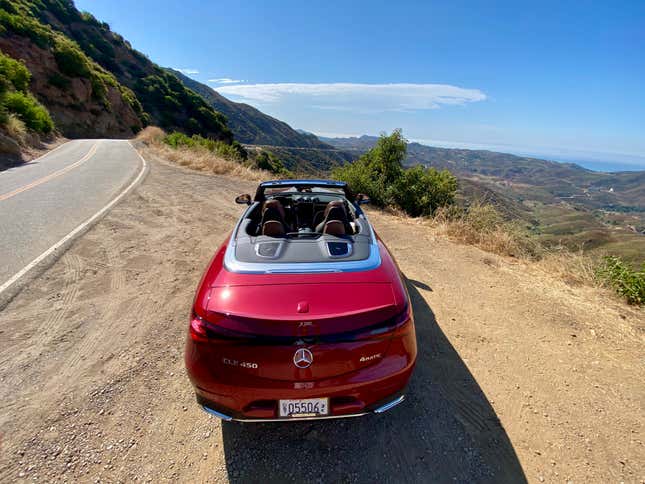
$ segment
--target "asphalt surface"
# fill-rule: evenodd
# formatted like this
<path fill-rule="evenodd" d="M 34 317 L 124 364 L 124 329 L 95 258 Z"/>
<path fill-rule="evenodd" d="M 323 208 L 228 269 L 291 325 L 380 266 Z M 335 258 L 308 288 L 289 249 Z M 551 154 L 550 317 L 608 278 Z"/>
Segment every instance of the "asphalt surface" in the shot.
<path fill-rule="evenodd" d="M 141 161 L 133 147 L 126 140 L 74 140 L 63 145 L 44 156 L 29 163 L 0 172 L 0 286 L 45 251 L 109 203 L 141 169 Z"/>

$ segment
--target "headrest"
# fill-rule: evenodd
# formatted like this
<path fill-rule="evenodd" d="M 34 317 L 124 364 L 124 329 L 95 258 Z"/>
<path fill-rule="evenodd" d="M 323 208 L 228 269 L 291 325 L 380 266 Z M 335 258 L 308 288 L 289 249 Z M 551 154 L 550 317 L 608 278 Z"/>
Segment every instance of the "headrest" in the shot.
<path fill-rule="evenodd" d="M 262 234 L 267 236 L 274 237 L 280 237 L 285 235 L 285 231 L 284 226 L 280 221 L 274 220 L 270 220 L 263 223 L 262 228 Z"/>
<path fill-rule="evenodd" d="M 342 221 L 338 220 L 330 220 L 325 223 L 323 234 L 325 234 L 337 236 L 341 236 L 346 234 L 345 225 Z"/>
<path fill-rule="evenodd" d="M 284 208 L 280 202 L 281 201 L 279 201 L 275 199 L 271 199 L 266 201 L 265 201 L 262 214 L 263 212 L 263 215 L 265 211 L 269 209 L 272 209 L 278 212 L 279 216 L 284 220 L 285 216 L 285 212 Z"/>

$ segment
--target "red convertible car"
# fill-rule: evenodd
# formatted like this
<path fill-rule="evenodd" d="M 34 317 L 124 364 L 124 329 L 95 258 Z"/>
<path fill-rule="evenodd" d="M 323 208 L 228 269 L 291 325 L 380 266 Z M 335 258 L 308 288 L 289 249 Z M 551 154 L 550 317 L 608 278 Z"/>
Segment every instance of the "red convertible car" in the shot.
<path fill-rule="evenodd" d="M 253 199 L 248 195 L 239 195 L 235 202 L 249 205 L 230 236 L 215 254 L 200 283 L 193 305 L 185 354 L 185 363 L 199 403 L 208 412 L 223 420 L 254 421 L 319 419 L 360 416 L 370 413 L 381 413 L 403 402 L 407 384 L 415 364 L 417 349 L 413 315 L 408 294 L 397 265 L 361 210 L 360 205 L 370 200 L 364 195 L 353 195 L 345 183 L 325 180 L 280 180 L 261 183 Z"/>

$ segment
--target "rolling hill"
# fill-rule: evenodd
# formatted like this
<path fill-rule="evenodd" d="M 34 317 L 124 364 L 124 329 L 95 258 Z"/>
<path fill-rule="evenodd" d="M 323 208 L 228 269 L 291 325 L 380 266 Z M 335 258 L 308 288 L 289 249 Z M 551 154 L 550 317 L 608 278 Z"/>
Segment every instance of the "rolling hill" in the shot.
<path fill-rule="evenodd" d="M 459 195 L 465 203 L 476 198 L 483 199 L 492 203 L 509 218 L 522 220 L 528 228 L 545 242 L 552 245 L 564 244 L 574 248 L 591 249 L 620 254 L 637 263 L 643 260 L 645 250 L 645 171 L 606 173 L 594 172 L 571 163 L 562 163 L 492 151 L 441 148 L 409 142 L 405 164 L 411 166 L 418 164 L 449 170 L 459 177 L 460 185 Z M 325 142 L 357 156 L 374 146 L 378 138 L 370 136 L 347 138 L 320 138 Z"/>

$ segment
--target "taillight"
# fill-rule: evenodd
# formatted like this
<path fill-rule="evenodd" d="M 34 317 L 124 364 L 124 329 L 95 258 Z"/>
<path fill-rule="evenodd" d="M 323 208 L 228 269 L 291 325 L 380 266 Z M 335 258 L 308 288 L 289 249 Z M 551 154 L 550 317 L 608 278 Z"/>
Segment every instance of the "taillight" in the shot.
<path fill-rule="evenodd" d="M 201 342 L 205 342 L 209 341 L 208 333 L 206 327 L 206 322 L 202 318 L 198 316 L 193 313 L 191 317 L 190 325 L 189 330 L 189 334 L 193 341 Z"/>
<path fill-rule="evenodd" d="M 193 313 L 190 320 L 189 333 L 193 341 L 200 342 L 218 343 L 231 342 L 246 342 L 254 340 L 256 335 L 234 331 L 217 324 L 212 321 L 208 321 L 194 313 Z M 224 318 L 224 316 L 219 316 L 214 313 L 209 313 L 209 319 L 219 317 Z"/>
<path fill-rule="evenodd" d="M 393 336 L 403 334 L 411 329 L 409 324 L 413 316 L 408 303 L 402 312 L 396 316 L 382 323 L 368 327 L 358 331 L 343 335 L 337 335 L 342 339 L 349 341 L 354 341 L 370 339 L 389 338 Z"/>

